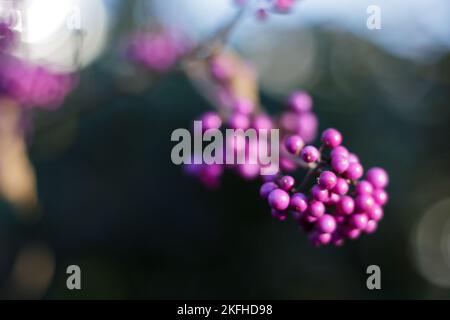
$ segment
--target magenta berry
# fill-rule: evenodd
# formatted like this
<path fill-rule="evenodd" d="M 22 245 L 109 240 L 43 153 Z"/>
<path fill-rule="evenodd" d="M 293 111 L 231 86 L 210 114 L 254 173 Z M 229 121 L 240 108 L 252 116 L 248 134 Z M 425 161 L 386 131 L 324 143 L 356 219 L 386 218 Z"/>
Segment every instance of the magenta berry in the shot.
<path fill-rule="evenodd" d="M 267 182 L 263 184 L 260 189 L 260 194 L 261 198 L 266 199 L 271 191 L 272 191 L 278 188 L 278 185 L 273 182 Z"/>
<path fill-rule="evenodd" d="M 369 234 L 373 233 L 377 230 L 378 224 L 377 222 L 373 220 L 369 220 L 367 223 L 366 227 L 364 228 L 364 232 Z"/>
<path fill-rule="evenodd" d="M 388 195 L 386 191 L 382 189 L 376 189 L 372 192 L 372 196 L 377 204 L 381 206 L 384 206 L 388 201 Z"/>
<path fill-rule="evenodd" d="M 359 181 L 355 188 L 355 193 L 358 194 L 372 194 L 373 190 L 373 186 L 368 181 L 362 180 L 363 181 Z"/>
<path fill-rule="evenodd" d="M 301 91 L 297 91 L 299 92 L 294 92 L 291 96 L 289 101 L 289 105 L 292 110 L 296 112 L 307 112 L 311 110 L 312 109 L 312 105 L 313 103 L 311 98 L 310 95 L 305 92 Z"/>
<path fill-rule="evenodd" d="M 355 199 L 355 206 L 356 210 L 363 211 L 367 211 L 371 209 L 372 209 L 375 204 L 375 202 L 371 195 L 365 194 L 360 194 L 362 195 L 358 195 Z"/>
<path fill-rule="evenodd" d="M 286 220 L 288 216 L 287 212 L 279 211 L 275 209 L 272 209 L 271 212 L 272 217 L 273 217 L 281 221 L 282 221 Z"/>
<path fill-rule="evenodd" d="M 313 146 L 305 146 L 302 150 L 300 154 L 302 160 L 308 163 L 311 163 L 316 161 L 319 159 L 320 155 L 319 151 Z"/>
<path fill-rule="evenodd" d="M 292 135 L 287 138 L 285 142 L 285 146 L 289 153 L 290 152 L 291 154 L 298 155 L 299 154 L 304 146 L 304 142 L 302 138 L 300 136 L 296 135 Z"/>
<path fill-rule="evenodd" d="M 304 194 L 300 193 L 296 193 L 291 196 L 290 203 L 291 208 L 297 212 L 298 212 L 302 213 L 306 211 L 308 207 L 307 198 Z"/>
<path fill-rule="evenodd" d="M 328 201 L 329 197 L 329 191 L 326 189 L 322 188 L 318 185 L 314 185 L 312 189 L 311 190 L 311 194 L 315 200 L 319 201 L 324 202 Z"/>
<path fill-rule="evenodd" d="M 324 145 L 330 148 L 334 148 L 338 146 L 342 143 L 343 137 L 342 139 L 342 134 L 337 130 L 333 128 L 328 128 L 330 129 L 325 130 L 322 134 L 321 140 Z"/>
<path fill-rule="evenodd" d="M 358 163 L 350 163 L 350 164 L 346 172 L 345 173 L 346 177 L 352 180 L 356 180 L 362 177 L 364 170 L 362 166 Z"/>
<path fill-rule="evenodd" d="M 332 233 L 336 228 L 336 222 L 333 216 L 332 216 L 328 214 L 324 214 L 319 218 L 318 219 L 316 223 L 317 229 L 320 233 Z"/>
<path fill-rule="evenodd" d="M 333 192 L 339 195 L 346 195 L 349 190 L 349 185 L 345 179 L 341 178 L 337 178 L 337 180 L 336 184 L 332 190 L 332 192 Z"/>
<path fill-rule="evenodd" d="M 367 180 L 376 188 L 381 189 L 385 188 L 388 184 L 389 183 L 389 179 L 388 175 L 385 170 L 381 168 L 376 167 L 368 170 L 367 175 Z"/>
<path fill-rule="evenodd" d="M 287 191 L 291 190 L 294 186 L 295 184 L 295 180 L 293 177 L 289 176 L 284 176 L 280 178 L 279 178 L 277 182 L 280 188 L 286 191 Z"/>
<path fill-rule="evenodd" d="M 334 172 L 341 174 L 345 172 L 349 167 L 350 164 L 347 157 L 338 155 L 336 156 L 332 156 L 331 159 L 331 166 Z"/>
<path fill-rule="evenodd" d="M 334 188 L 337 182 L 337 177 L 333 172 L 329 171 L 323 171 L 320 175 L 318 181 L 319 186 L 325 189 L 330 190 Z"/>
<path fill-rule="evenodd" d="M 253 102 L 247 99 L 244 99 L 242 98 L 235 101 L 234 106 L 234 110 L 239 113 L 246 115 L 247 115 L 253 112 L 255 108 L 255 106 Z"/>
<path fill-rule="evenodd" d="M 348 158 L 350 153 L 349 153 L 348 149 L 343 146 L 338 146 L 331 150 L 330 156 L 333 157 L 331 158 L 339 156 L 343 157 Z"/>
<path fill-rule="evenodd" d="M 208 112 L 204 114 L 201 119 L 202 123 L 203 130 L 214 129 L 219 129 L 222 125 L 222 121 L 219 115 L 215 112 Z"/>
<path fill-rule="evenodd" d="M 362 230 L 366 227 L 368 220 L 368 218 L 366 214 L 362 213 L 359 213 L 352 215 L 349 220 L 350 225 L 354 228 L 361 230 Z"/>
<path fill-rule="evenodd" d="M 342 196 L 339 201 L 337 205 L 337 208 L 338 212 L 342 214 L 349 215 L 353 213 L 355 206 L 353 198 L 349 196 Z"/>
<path fill-rule="evenodd" d="M 318 218 L 322 216 L 325 212 L 325 207 L 324 203 L 316 200 L 312 200 L 309 204 L 308 208 L 310 209 L 308 211 L 310 215 L 316 218 Z"/>
<path fill-rule="evenodd" d="M 290 202 L 290 198 L 288 193 L 285 191 L 281 189 L 275 189 L 269 193 L 268 198 L 269 205 L 274 209 L 280 211 L 282 211 L 288 208 Z"/>
<path fill-rule="evenodd" d="M 384 214 L 383 209 L 379 206 L 374 206 L 374 207 L 369 210 L 368 209 L 368 214 L 369 218 L 375 221 L 379 221 L 383 218 Z"/>

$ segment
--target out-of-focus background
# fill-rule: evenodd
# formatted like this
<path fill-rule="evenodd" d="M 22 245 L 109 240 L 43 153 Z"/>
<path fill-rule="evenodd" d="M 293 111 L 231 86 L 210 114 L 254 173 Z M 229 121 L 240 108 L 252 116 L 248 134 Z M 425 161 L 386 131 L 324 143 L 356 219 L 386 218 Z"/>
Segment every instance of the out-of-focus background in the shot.
<path fill-rule="evenodd" d="M 258 196 L 259 182 L 244 182 L 231 173 L 226 173 L 221 189 L 209 191 L 170 162 L 170 133 L 177 128 L 188 128 L 194 118 L 212 107 L 181 72 L 155 77 L 136 71 L 124 61 L 120 46 L 125 36 L 140 28 L 156 22 L 180 28 L 195 42 L 206 38 L 235 15 L 238 9 L 228 0 L 122 0 L 27 0 L 24 18 L 30 31 L 24 40 L 27 49 L 17 54 L 34 61 L 45 60 L 64 70 L 70 69 L 75 46 L 70 35 L 65 34 L 64 17 L 72 5 L 80 5 L 85 37 L 80 56 L 81 75 L 78 86 L 58 110 L 34 112 L 29 117 L 28 155 L 35 170 L 39 210 L 26 217 L 6 201 L 0 199 L 0 297 L 5 298 L 386 298 L 450 298 L 450 3 L 445 0 L 301 0 L 290 15 L 272 15 L 263 23 L 249 13 L 231 36 L 231 46 L 256 66 L 260 78 L 263 103 L 274 113 L 279 111 L 286 95 L 299 87 L 312 93 L 322 129 L 332 126 L 341 130 L 349 147 L 357 153 L 367 168 L 375 165 L 385 167 L 390 175 L 390 200 L 377 232 L 339 248 L 313 248 L 293 223 L 279 223 L 272 218 L 266 205 Z M 73 264 L 80 265 L 82 272 L 82 291 L 66 289 L 66 267 Z M 382 290 L 369 291 L 366 287 L 366 267 L 373 264 L 379 265 L 382 273 Z M 381 7 L 381 30 L 369 30 L 366 25 L 368 5 Z"/>

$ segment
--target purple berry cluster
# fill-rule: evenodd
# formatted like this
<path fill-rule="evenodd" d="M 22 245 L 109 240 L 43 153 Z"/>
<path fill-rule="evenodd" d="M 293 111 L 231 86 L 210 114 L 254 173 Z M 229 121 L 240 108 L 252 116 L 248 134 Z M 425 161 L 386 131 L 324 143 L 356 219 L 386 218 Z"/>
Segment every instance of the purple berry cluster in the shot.
<path fill-rule="evenodd" d="M 297 0 L 256 0 L 256 8 L 257 18 L 264 21 L 268 17 L 269 13 L 280 13 L 282 14 L 289 13 L 292 9 L 296 1 Z M 242 7 L 248 4 L 254 0 L 234 0 L 235 4 Z"/>
<path fill-rule="evenodd" d="M 281 128 L 281 139 L 287 139 L 293 135 L 299 137 L 301 142 L 297 147 L 302 148 L 305 142 L 313 141 L 317 134 L 318 120 L 313 111 L 313 101 L 309 94 L 303 91 L 294 92 L 287 101 L 285 111 L 278 116 L 272 116 L 263 111 L 254 101 L 246 97 L 236 94 L 235 87 L 242 77 L 239 73 L 239 67 L 230 55 L 223 54 L 211 57 L 207 62 L 207 66 L 211 81 L 214 85 L 215 98 L 218 108 L 217 112 L 207 112 L 200 117 L 204 130 L 211 129 L 243 129 L 254 128 L 257 132 L 261 129 L 269 130 L 273 128 Z M 210 188 L 214 188 L 220 186 L 220 178 L 224 170 L 219 170 L 216 165 L 211 166 L 205 164 L 187 165 L 187 172 L 198 177 L 203 184 Z M 237 173 L 240 177 L 246 180 L 253 180 L 260 177 L 260 164 L 247 164 L 223 165 Z M 286 172 L 295 171 L 299 166 L 283 145 L 281 145 L 280 156 L 280 168 Z M 254 144 L 250 141 L 242 145 L 236 140 L 227 142 L 237 151 L 244 149 L 247 156 L 253 152 L 258 153 L 258 143 Z"/>
<path fill-rule="evenodd" d="M 303 230 L 308 233 L 309 239 L 316 246 L 332 244 L 338 246 L 342 245 L 345 239 L 356 239 L 363 233 L 372 233 L 376 231 L 379 221 L 384 217 L 383 206 L 388 202 L 388 195 L 385 189 L 389 182 L 389 177 L 385 170 L 377 167 L 369 169 L 363 180 L 364 170 L 358 157 L 342 145 L 343 138 L 341 133 L 335 129 L 331 128 L 324 131 L 321 137 L 322 147 L 318 149 L 311 145 L 303 146 L 302 137 L 294 135 L 285 140 L 286 148 L 293 156 L 298 158 L 305 163 L 308 170 L 302 182 L 298 187 L 295 179 L 288 175 L 279 175 L 264 183 L 260 189 L 260 196 L 267 200 L 272 212 L 272 216 L 280 220 L 285 220 L 290 213 Z M 315 178 L 313 182 L 308 184 L 308 178 Z"/>
<path fill-rule="evenodd" d="M 161 29 L 157 31 L 138 32 L 132 35 L 126 45 L 126 57 L 131 61 L 147 68 L 151 71 L 159 73 L 167 71 L 172 68 L 181 57 L 189 51 L 190 47 L 189 42 L 179 33 L 172 30 Z"/>

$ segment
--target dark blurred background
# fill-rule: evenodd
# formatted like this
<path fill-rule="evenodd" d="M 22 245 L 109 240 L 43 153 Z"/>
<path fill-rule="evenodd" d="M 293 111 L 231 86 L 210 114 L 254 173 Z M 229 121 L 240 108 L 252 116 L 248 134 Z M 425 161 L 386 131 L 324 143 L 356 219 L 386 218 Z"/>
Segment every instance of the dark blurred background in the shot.
<path fill-rule="evenodd" d="M 285 96 L 295 88 L 306 89 L 313 95 L 321 129 L 332 126 L 342 130 L 347 145 L 359 155 L 365 167 L 382 166 L 390 173 L 389 201 L 377 232 L 339 248 L 314 248 L 292 222 L 280 223 L 272 218 L 266 205 L 258 196 L 259 182 L 244 182 L 230 172 L 226 172 L 221 189 L 210 191 L 170 162 L 170 134 L 174 129 L 189 127 L 193 119 L 212 107 L 180 71 L 158 78 L 134 72 L 121 60 L 119 42 L 142 22 L 132 7 L 140 1 L 105 1 L 105 9 L 109 16 L 108 30 L 100 55 L 81 71 L 80 84 L 58 111 L 33 113 L 28 153 L 36 172 L 40 209 L 39 218 L 24 220 L 6 201 L 0 201 L 0 297 L 7 298 L 273 298 L 281 299 L 326 298 L 450 299 L 450 66 L 449 5 L 444 1 L 414 1 L 410 4 L 418 13 L 427 3 L 435 19 L 419 19 L 384 1 L 378 1 L 386 13 L 381 30 L 367 31 L 365 6 L 358 1 L 346 1 L 349 18 L 339 10 L 326 16 L 337 5 L 327 0 L 312 5 L 305 0 L 291 17 L 271 17 L 267 23 L 256 22 L 250 14 L 233 36 L 231 42 L 235 49 L 259 68 L 262 100 L 271 112 L 279 113 Z M 153 1 L 147 18 L 179 22 L 192 36 L 205 37 L 236 12 L 230 5 L 221 16 L 219 7 L 199 1 Z M 366 287 L 366 267 L 372 264 L 380 265 L 382 274 L 382 290 L 369 291 Z M 66 267 L 72 264 L 80 265 L 82 272 L 82 291 L 66 289 Z M 205 17 L 205 24 L 188 30 L 181 22 Z M 191 5 L 198 9 L 183 10 Z"/>

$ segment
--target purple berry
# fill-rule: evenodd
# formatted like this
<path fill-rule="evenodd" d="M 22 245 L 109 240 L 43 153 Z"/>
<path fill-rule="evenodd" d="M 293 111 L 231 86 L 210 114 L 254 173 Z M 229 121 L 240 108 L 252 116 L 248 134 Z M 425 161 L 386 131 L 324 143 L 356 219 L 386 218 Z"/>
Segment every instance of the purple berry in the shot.
<path fill-rule="evenodd" d="M 359 157 L 355 154 L 353 153 L 351 153 L 348 155 L 348 159 L 350 164 L 355 163 L 360 163 Z"/>
<path fill-rule="evenodd" d="M 370 234 L 375 232 L 378 226 L 378 224 L 377 222 L 373 220 L 369 220 L 367 223 L 366 228 L 365 226 L 364 232 Z"/>
<path fill-rule="evenodd" d="M 260 189 L 260 194 L 261 198 L 266 199 L 271 191 L 272 191 L 278 188 L 278 185 L 273 182 L 267 182 L 263 184 Z"/>
<path fill-rule="evenodd" d="M 368 221 L 368 217 L 366 214 L 362 213 L 359 213 L 352 215 L 349 220 L 350 225 L 355 228 L 361 230 L 363 230 L 366 226 Z"/>
<path fill-rule="evenodd" d="M 347 194 L 348 190 L 349 190 L 349 186 L 346 180 L 342 178 L 337 178 L 337 180 L 336 184 L 332 190 L 332 192 L 333 192 L 339 195 L 343 195 Z"/>
<path fill-rule="evenodd" d="M 320 175 L 318 180 L 318 184 L 323 188 L 330 190 L 334 188 L 337 182 L 337 177 L 333 172 L 329 171 L 323 171 Z"/>
<path fill-rule="evenodd" d="M 275 189 L 269 193 L 268 198 L 269 205 L 274 209 L 280 211 L 282 211 L 288 208 L 290 202 L 290 198 L 288 193 L 285 191 L 281 189 Z"/>
<path fill-rule="evenodd" d="M 355 206 L 353 198 L 352 198 L 349 196 L 342 196 L 340 199 L 340 200 L 337 205 L 337 208 L 338 212 L 342 214 L 349 215 L 353 213 Z"/>
<path fill-rule="evenodd" d="M 354 240 L 358 238 L 361 234 L 361 230 L 356 228 L 355 229 L 349 228 L 344 231 L 344 235 L 348 238 Z"/>
<path fill-rule="evenodd" d="M 253 120 L 252 126 L 255 130 L 259 131 L 260 130 L 271 130 L 273 127 L 273 122 L 271 118 L 268 115 L 264 114 L 260 114 L 256 116 L 255 116 Z"/>
<path fill-rule="evenodd" d="M 297 212 L 298 212 L 302 213 L 306 211 L 308 207 L 307 198 L 304 194 L 300 193 L 296 193 L 291 196 L 290 203 L 291 208 Z"/>
<path fill-rule="evenodd" d="M 273 209 L 271 211 L 272 218 L 273 217 L 281 221 L 282 221 L 286 220 L 288 216 L 287 212 L 281 212 L 277 210 Z"/>
<path fill-rule="evenodd" d="M 362 177 L 364 170 L 362 166 L 358 163 L 350 163 L 350 164 L 346 172 L 345 173 L 346 177 L 352 180 L 356 180 Z"/>
<path fill-rule="evenodd" d="M 355 206 L 356 210 L 361 211 L 367 211 L 371 209 L 372 209 L 375 204 L 373 197 L 368 194 L 359 194 L 355 199 Z"/>
<path fill-rule="evenodd" d="M 326 189 L 319 187 L 321 186 L 316 185 L 315 184 L 311 190 L 311 194 L 315 200 L 319 201 L 324 202 L 328 201 L 329 197 L 329 191 Z"/>
<path fill-rule="evenodd" d="M 333 128 L 328 128 L 330 129 L 325 130 L 322 134 L 321 140 L 324 145 L 330 148 L 334 148 L 338 146 L 342 143 L 343 137 L 342 139 L 342 134 L 337 130 Z"/>
<path fill-rule="evenodd" d="M 347 157 L 341 156 L 333 156 L 331 159 L 331 166 L 333 170 L 337 173 L 341 174 L 345 172 L 348 168 L 350 164 Z"/>
<path fill-rule="evenodd" d="M 369 210 L 368 211 L 368 215 L 370 219 L 375 221 L 379 221 L 383 218 L 384 214 L 384 213 L 383 209 L 379 206 L 375 206 Z"/>
<path fill-rule="evenodd" d="M 309 240 L 314 246 L 318 246 L 325 245 L 329 244 L 332 238 L 331 234 L 327 233 L 320 233 L 316 231 L 312 232 L 311 232 L 309 236 Z"/>
<path fill-rule="evenodd" d="M 328 205 L 336 205 L 340 200 L 340 196 L 338 194 L 334 193 L 330 193 L 330 195 L 328 201 L 325 203 Z"/>
<path fill-rule="evenodd" d="M 382 206 L 386 204 L 388 201 L 388 195 L 385 190 L 381 189 L 376 189 L 372 192 L 372 196 L 377 204 Z"/>
<path fill-rule="evenodd" d="M 324 214 L 317 220 L 316 225 L 317 228 L 320 233 L 332 233 L 336 228 L 336 222 L 332 215 L 326 214 Z"/>
<path fill-rule="evenodd" d="M 338 146 L 331 150 L 330 156 L 333 157 L 331 158 L 339 156 L 347 158 L 349 157 L 349 153 L 348 149 L 342 146 Z"/>
<path fill-rule="evenodd" d="M 237 99 L 234 104 L 234 110 L 239 113 L 246 115 L 247 115 L 253 112 L 255 107 L 254 103 L 248 99 L 240 98 L 241 99 Z"/>
<path fill-rule="evenodd" d="M 301 91 L 297 91 L 299 92 L 294 92 L 291 96 L 289 100 L 289 105 L 292 110 L 296 112 L 307 112 L 311 110 L 312 109 L 312 105 L 313 103 L 311 98 L 310 95 L 305 92 Z"/>
<path fill-rule="evenodd" d="M 279 178 L 277 182 L 280 188 L 286 191 L 288 191 L 290 190 L 294 187 L 295 183 L 295 179 L 292 177 L 287 175 L 280 178 Z"/>
<path fill-rule="evenodd" d="M 373 190 L 373 188 L 372 184 L 365 180 L 361 180 L 363 181 L 359 181 L 355 188 L 355 193 L 358 194 L 372 194 Z"/>
<path fill-rule="evenodd" d="M 369 169 L 367 173 L 367 179 L 374 187 L 379 189 L 383 189 L 387 186 L 389 182 L 389 178 L 388 175 L 384 169 L 376 167 Z"/>
<path fill-rule="evenodd" d="M 314 217 L 317 218 L 321 217 L 325 212 L 325 206 L 322 202 L 314 200 L 312 200 L 309 204 L 309 214 Z"/>
<path fill-rule="evenodd" d="M 320 155 L 319 151 L 313 146 L 312 146 L 308 145 L 310 146 L 305 146 L 301 151 L 300 156 L 304 162 L 311 163 L 316 161 L 319 159 Z"/>
<path fill-rule="evenodd" d="M 234 113 L 229 120 L 229 124 L 230 128 L 235 129 L 241 129 L 246 130 L 250 125 L 250 121 L 248 117 L 247 116 L 240 113 Z"/>
<path fill-rule="evenodd" d="M 285 142 L 285 146 L 289 153 L 296 155 L 298 155 L 304 146 L 304 142 L 302 138 L 300 136 L 296 135 L 291 135 L 293 136 L 288 137 Z"/>

